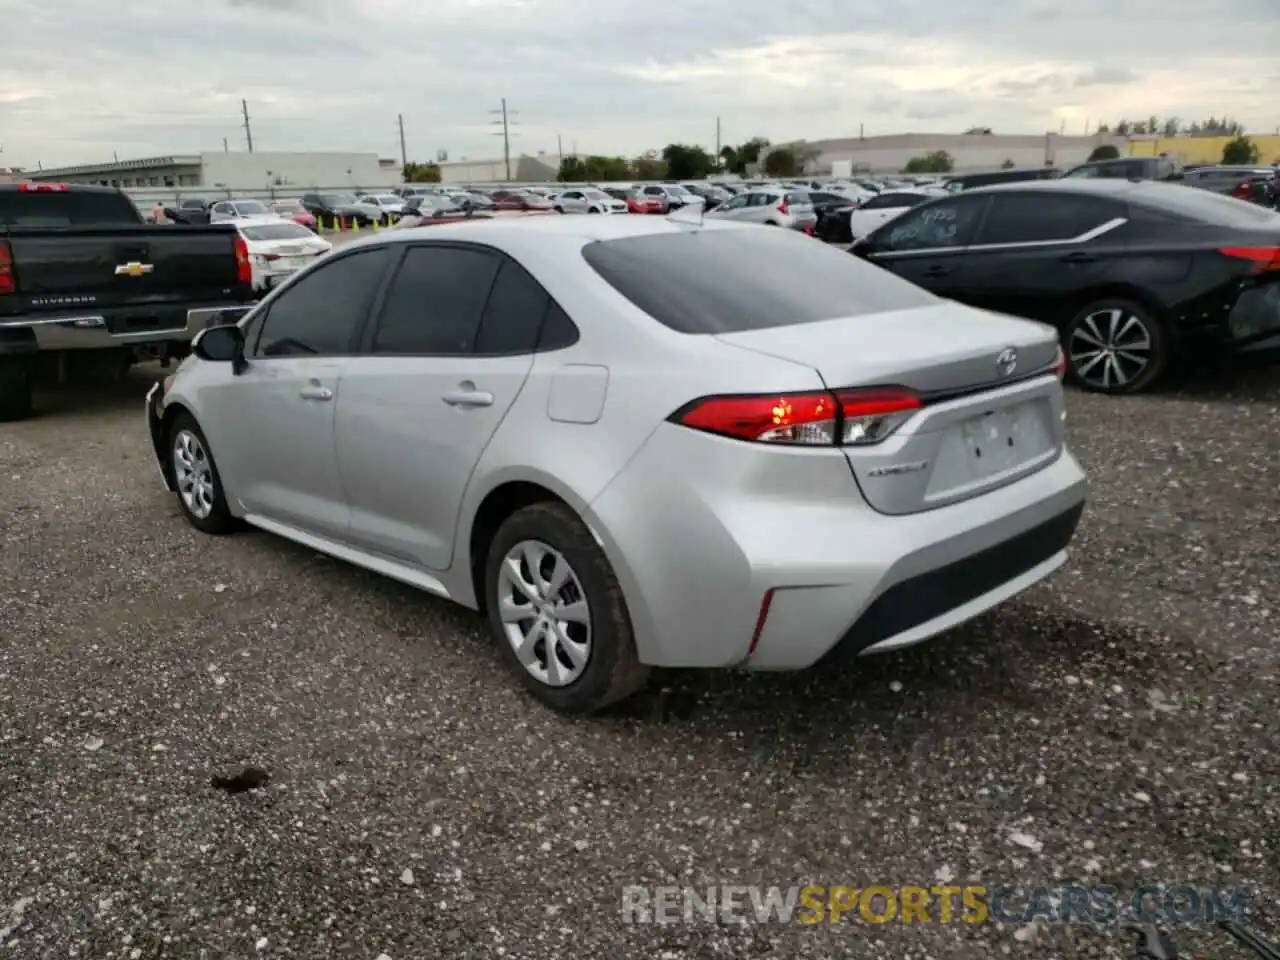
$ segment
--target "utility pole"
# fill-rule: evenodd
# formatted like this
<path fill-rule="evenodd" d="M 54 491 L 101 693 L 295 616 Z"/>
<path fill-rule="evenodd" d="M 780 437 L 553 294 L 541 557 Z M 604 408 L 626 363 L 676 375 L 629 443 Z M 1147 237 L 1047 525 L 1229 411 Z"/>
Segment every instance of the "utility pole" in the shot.
<path fill-rule="evenodd" d="M 502 98 L 500 109 L 490 111 L 491 115 L 500 116 L 500 119 L 491 120 L 492 125 L 501 127 L 501 131 L 495 131 L 494 135 L 503 137 L 504 160 L 506 180 L 511 182 L 510 128 L 519 124 L 511 118 L 518 114 L 518 111 L 508 109 L 506 99 Z"/>
<path fill-rule="evenodd" d="M 226 137 L 223 138 L 224 152 L 229 152 L 229 147 L 228 140 Z"/>
<path fill-rule="evenodd" d="M 245 132 L 247 143 L 248 153 L 254 153 L 254 147 L 249 115 L 246 100 L 242 99 L 242 105 L 243 125 Z"/>
<path fill-rule="evenodd" d="M 562 136 L 557 132 L 557 150 L 559 162 L 559 169 L 563 171 L 564 156 L 563 149 Z"/>
<path fill-rule="evenodd" d="M 402 163 L 402 171 L 406 169 L 408 165 L 405 137 L 403 115 L 398 113 L 398 121 L 399 135 Z"/>
<path fill-rule="evenodd" d="M 722 147 L 721 140 L 721 118 L 717 115 L 716 120 L 715 149 L 715 154 L 718 163 Z"/>

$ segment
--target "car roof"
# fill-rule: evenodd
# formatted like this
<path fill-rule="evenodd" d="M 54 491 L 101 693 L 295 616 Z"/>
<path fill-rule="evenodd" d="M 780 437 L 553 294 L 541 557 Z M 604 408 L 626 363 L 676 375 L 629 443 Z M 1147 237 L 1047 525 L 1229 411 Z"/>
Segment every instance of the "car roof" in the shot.
<path fill-rule="evenodd" d="M 1001 192 L 1036 191 L 1051 191 L 1088 194 L 1114 195 L 1128 192 L 1148 182 L 1123 179 L 1033 179 L 1029 180 L 992 184 L 973 188 L 964 194 L 981 194 Z M 1185 189 L 1178 185 L 1165 184 Z"/>
<path fill-rule="evenodd" d="M 292 224 L 297 226 L 294 221 L 277 217 L 255 217 L 251 218 L 245 218 L 233 221 L 237 227 L 253 227 L 286 224 Z"/>
<path fill-rule="evenodd" d="M 757 225 L 710 219 L 699 225 L 663 217 L 565 217 L 549 216 L 471 220 L 373 234 L 344 246 L 344 250 L 387 243 L 400 243 L 427 240 L 445 240 L 481 243 L 512 252 L 557 240 L 578 248 L 594 242 L 666 234 L 676 234 L 694 230 L 758 230 Z"/>

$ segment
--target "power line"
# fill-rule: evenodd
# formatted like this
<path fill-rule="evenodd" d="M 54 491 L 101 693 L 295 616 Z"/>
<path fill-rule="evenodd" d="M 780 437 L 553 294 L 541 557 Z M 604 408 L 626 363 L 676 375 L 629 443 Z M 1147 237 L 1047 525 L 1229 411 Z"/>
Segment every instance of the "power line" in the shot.
<path fill-rule="evenodd" d="M 247 101 L 242 98 L 242 102 L 243 125 L 245 132 L 247 143 L 248 153 L 254 153 L 254 147 L 250 119 L 247 106 Z"/>
<path fill-rule="evenodd" d="M 492 115 L 500 115 L 500 119 L 491 121 L 491 125 L 500 125 L 502 130 L 494 132 L 494 136 L 502 136 L 503 142 L 505 171 L 507 182 L 512 179 L 510 151 L 510 127 L 518 126 L 518 122 L 510 118 L 518 115 L 518 111 L 508 109 L 507 100 L 503 98 L 499 109 L 488 111 Z"/>

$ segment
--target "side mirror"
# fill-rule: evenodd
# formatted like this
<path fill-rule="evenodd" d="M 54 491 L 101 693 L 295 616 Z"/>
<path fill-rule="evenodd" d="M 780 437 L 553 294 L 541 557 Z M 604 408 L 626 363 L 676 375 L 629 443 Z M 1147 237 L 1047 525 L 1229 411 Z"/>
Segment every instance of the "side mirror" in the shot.
<path fill-rule="evenodd" d="M 874 250 L 874 246 L 869 238 L 865 237 L 856 241 L 850 248 L 850 252 L 856 256 L 863 259 L 868 259 L 871 254 Z"/>
<path fill-rule="evenodd" d="M 201 332 L 192 340 L 192 351 L 200 359 L 207 362 L 224 362 L 239 363 L 243 361 L 243 353 L 245 344 L 243 332 L 239 326 L 233 324 L 211 327 Z"/>

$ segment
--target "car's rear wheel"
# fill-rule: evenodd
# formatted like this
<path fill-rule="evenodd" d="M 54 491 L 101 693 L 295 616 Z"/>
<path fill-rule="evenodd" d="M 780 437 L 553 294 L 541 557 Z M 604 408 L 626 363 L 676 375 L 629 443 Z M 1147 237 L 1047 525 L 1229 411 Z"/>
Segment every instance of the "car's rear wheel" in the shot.
<path fill-rule="evenodd" d="M 485 575 L 485 606 L 501 657 L 535 696 L 549 706 L 567 713 L 592 713 L 629 696 L 642 687 L 649 671 L 638 662 L 630 617 L 615 574 L 599 545 L 583 521 L 562 503 L 535 503 L 516 512 L 501 525 L 488 550 Z"/>
<path fill-rule="evenodd" d="M 1167 372 L 1170 360 L 1170 345 L 1167 330 L 1151 310 L 1137 302 L 1121 299 L 1105 299 L 1088 304 L 1068 323 L 1063 332 L 1064 351 L 1067 359 L 1067 374 L 1072 382 L 1090 391 L 1112 394 L 1130 394 L 1149 389 Z"/>
<path fill-rule="evenodd" d="M 13 422 L 30 417 L 33 411 L 33 397 L 31 365 L 25 356 L 0 356 L 0 422 Z"/>
<path fill-rule="evenodd" d="M 181 410 L 173 419 L 169 432 L 169 448 L 170 466 L 178 495 L 179 504 L 188 521 L 199 531 L 212 535 L 222 535 L 233 531 L 237 524 L 229 509 L 220 477 L 206 438 L 193 416 Z"/>

